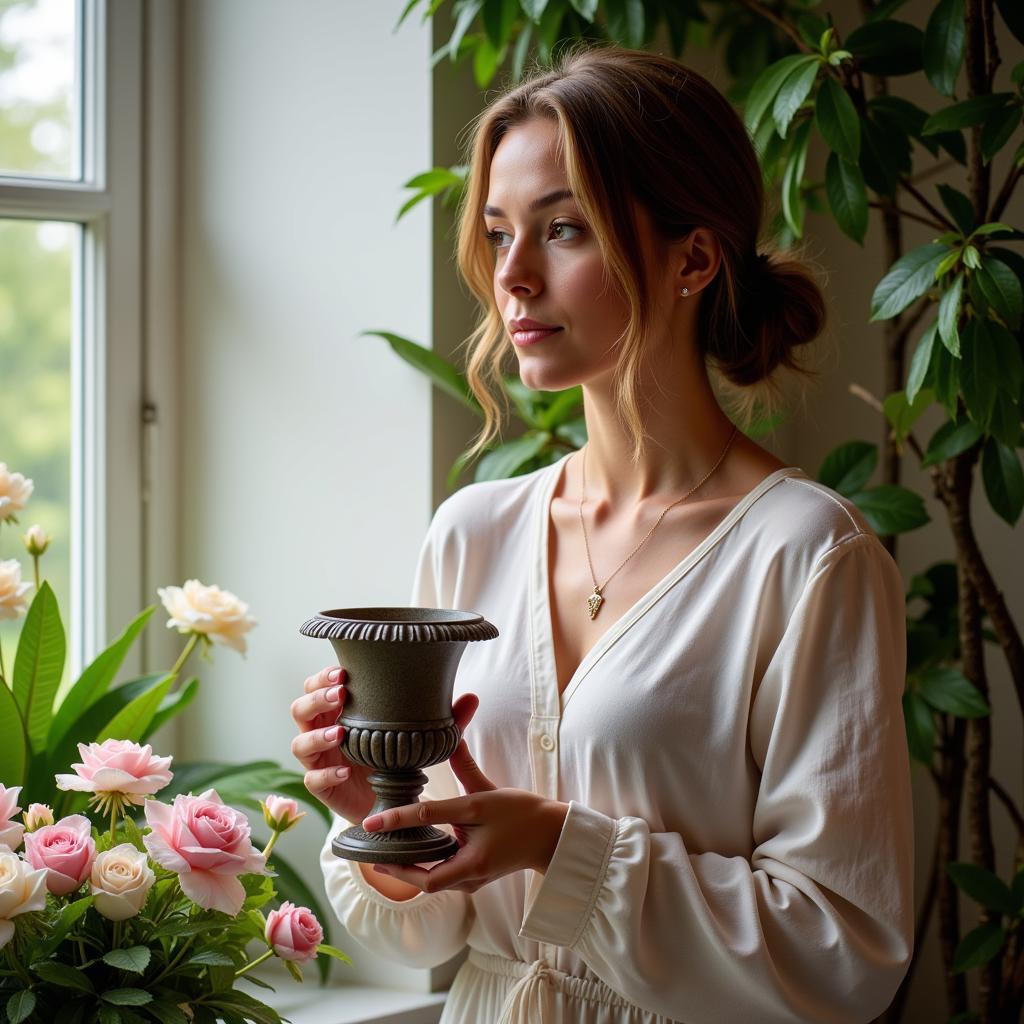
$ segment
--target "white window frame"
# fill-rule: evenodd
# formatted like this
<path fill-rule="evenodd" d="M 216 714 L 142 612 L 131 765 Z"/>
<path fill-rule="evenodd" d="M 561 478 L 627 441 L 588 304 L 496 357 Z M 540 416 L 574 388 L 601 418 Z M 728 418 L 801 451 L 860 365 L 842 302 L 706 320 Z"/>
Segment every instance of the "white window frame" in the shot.
<path fill-rule="evenodd" d="M 143 11 L 137 0 L 77 0 L 77 23 L 80 28 L 78 73 L 82 99 L 82 181 L 0 175 L 0 217 L 78 222 L 83 228 L 73 284 L 72 348 L 71 529 L 72 555 L 69 657 L 74 675 L 109 639 L 109 629 L 119 630 L 140 610 L 143 586 L 140 411 L 142 407 L 142 210 L 141 205 L 143 61 Z"/>

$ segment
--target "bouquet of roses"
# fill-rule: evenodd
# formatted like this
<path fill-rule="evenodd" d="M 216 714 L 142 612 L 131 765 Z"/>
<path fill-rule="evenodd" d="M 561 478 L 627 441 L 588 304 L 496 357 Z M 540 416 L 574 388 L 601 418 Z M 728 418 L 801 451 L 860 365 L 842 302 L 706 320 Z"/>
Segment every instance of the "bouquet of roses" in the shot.
<path fill-rule="evenodd" d="M 179 793 L 170 804 L 151 798 L 171 781 L 170 758 L 155 756 L 151 747 L 126 740 L 78 745 L 82 760 L 72 765 L 73 773 L 56 775 L 57 789 L 88 793 L 90 810 L 103 816 L 104 828 L 99 830 L 86 814 L 74 813 L 55 821 L 49 806 L 33 803 L 16 822 L 21 787 L 0 787 L 0 1006 L 10 1024 L 26 1021 L 115 1024 L 154 1020 L 162 1024 L 209 1024 L 247 1020 L 267 1024 L 282 1020 L 275 1010 L 238 985 L 243 980 L 264 988 L 269 985 L 249 972 L 275 954 L 301 982 L 301 965 L 323 954 L 350 962 L 342 952 L 324 943 L 322 927 L 310 909 L 287 902 L 264 916 L 263 908 L 276 896 L 268 857 L 278 838 L 304 816 L 293 799 L 270 795 L 260 802 L 271 836 L 264 851 L 253 847 L 248 819 L 209 789 L 197 795 Z M 126 812 L 135 805 L 144 811 L 142 827 Z"/>

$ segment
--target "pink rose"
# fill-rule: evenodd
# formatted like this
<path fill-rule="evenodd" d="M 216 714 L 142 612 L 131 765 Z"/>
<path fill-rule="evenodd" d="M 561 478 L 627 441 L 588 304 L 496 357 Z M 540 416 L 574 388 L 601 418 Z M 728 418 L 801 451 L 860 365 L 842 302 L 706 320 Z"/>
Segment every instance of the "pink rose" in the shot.
<path fill-rule="evenodd" d="M 21 790 L 20 786 L 8 788 L 0 783 L 0 846 L 8 846 L 12 851 L 20 845 L 24 831 L 24 826 L 20 823 L 11 820 L 21 809 L 18 805 L 18 801 Z"/>
<path fill-rule="evenodd" d="M 323 931 L 321 925 L 311 911 L 305 907 L 297 907 L 287 901 L 268 915 L 265 931 L 266 942 L 273 948 L 276 955 L 282 959 L 300 962 L 308 961 L 316 957 L 318 948 L 323 940 Z"/>
<path fill-rule="evenodd" d="M 25 860 L 35 869 L 47 869 L 47 887 L 54 896 L 64 896 L 76 890 L 88 876 L 96 853 L 96 846 L 91 834 L 91 822 L 82 815 L 72 815 L 63 818 L 55 824 L 43 827 L 25 835 Z"/>
<path fill-rule="evenodd" d="M 293 827 L 307 812 L 300 811 L 296 799 L 270 794 L 260 803 L 267 826 L 273 831 L 282 833 Z"/>
<path fill-rule="evenodd" d="M 199 796 L 177 795 L 171 806 L 155 801 L 145 801 L 145 815 L 152 832 L 143 838 L 152 859 L 165 868 L 178 874 L 182 891 L 201 908 L 220 910 L 232 916 L 238 915 L 245 898 L 245 891 L 236 876 L 247 873 L 267 874 L 264 856 L 251 845 L 249 822 L 244 814 L 224 804 L 214 790 L 210 788 Z"/>
<path fill-rule="evenodd" d="M 173 758 L 154 756 L 150 745 L 141 746 L 131 741 L 109 739 L 100 744 L 77 744 L 83 762 L 72 764 L 75 774 L 57 774 L 55 778 L 59 789 L 92 793 L 99 797 L 98 804 L 109 803 L 113 798 L 120 804 L 128 803 L 142 805 L 146 796 L 151 796 L 168 784 L 173 777 L 168 768 Z"/>

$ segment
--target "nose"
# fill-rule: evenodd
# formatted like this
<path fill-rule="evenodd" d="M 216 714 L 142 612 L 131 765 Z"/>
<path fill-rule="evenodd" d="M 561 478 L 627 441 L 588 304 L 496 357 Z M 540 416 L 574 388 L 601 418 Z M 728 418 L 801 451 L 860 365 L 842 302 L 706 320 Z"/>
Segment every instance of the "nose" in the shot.
<path fill-rule="evenodd" d="M 543 289 L 543 277 L 539 263 L 539 257 L 535 251 L 531 252 L 528 238 L 519 238 L 514 241 L 507 251 L 496 277 L 496 281 L 499 287 L 509 294 L 524 295 L 536 295 Z"/>

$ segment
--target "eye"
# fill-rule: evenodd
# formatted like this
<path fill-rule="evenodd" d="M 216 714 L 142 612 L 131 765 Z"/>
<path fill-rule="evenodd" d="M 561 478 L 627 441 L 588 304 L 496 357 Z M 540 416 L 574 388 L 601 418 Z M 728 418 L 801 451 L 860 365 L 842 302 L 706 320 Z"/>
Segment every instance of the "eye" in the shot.
<path fill-rule="evenodd" d="M 484 231 L 484 236 L 491 244 L 496 249 L 503 247 L 499 243 L 499 236 L 507 234 L 499 229 Z"/>
<path fill-rule="evenodd" d="M 567 229 L 571 232 L 581 233 L 583 229 L 575 225 L 563 222 L 555 222 L 551 228 L 552 232 L 559 231 L 563 232 Z M 560 240 L 567 240 L 563 234 L 558 236 Z"/>

